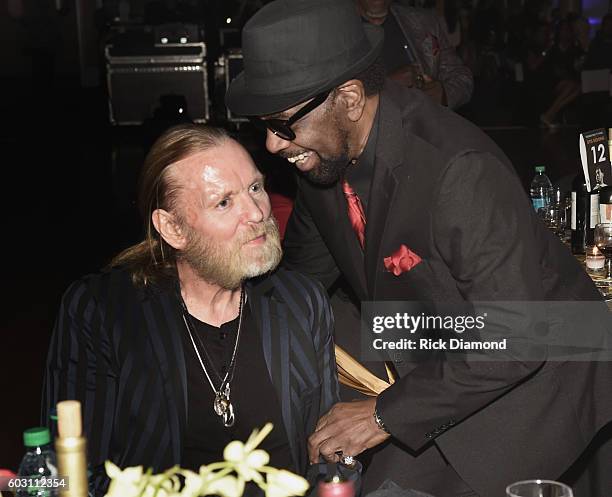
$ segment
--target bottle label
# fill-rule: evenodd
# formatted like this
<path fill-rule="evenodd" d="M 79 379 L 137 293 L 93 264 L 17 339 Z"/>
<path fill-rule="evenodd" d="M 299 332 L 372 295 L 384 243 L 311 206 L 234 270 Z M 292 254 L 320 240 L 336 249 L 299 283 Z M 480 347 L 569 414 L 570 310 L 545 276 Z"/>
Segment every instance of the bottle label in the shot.
<path fill-rule="evenodd" d="M 612 204 L 600 204 L 599 207 L 599 215 L 600 223 L 612 223 Z"/>
<path fill-rule="evenodd" d="M 545 199 L 543 198 L 532 198 L 532 204 L 536 212 L 538 212 L 539 209 L 545 208 Z"/>
<path fill-rule="evenodd" d="M 576 230 L 577 228 L 577 192 L 571 192 L 571 230 Z"/>
<path fill-rule="evenodd" d="M 590 199 L 590 228 L 595 228 L 599 221 L 599 194 L 591 194 Z"/>

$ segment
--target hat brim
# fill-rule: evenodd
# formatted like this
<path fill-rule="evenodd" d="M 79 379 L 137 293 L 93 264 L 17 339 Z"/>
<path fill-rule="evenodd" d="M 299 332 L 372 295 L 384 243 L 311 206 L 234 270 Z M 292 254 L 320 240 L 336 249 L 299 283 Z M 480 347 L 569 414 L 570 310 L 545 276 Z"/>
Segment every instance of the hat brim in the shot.
<path fill-rule="evenodd" d="M 230 84 L 225 96 L 225 102 L 228 108 L 235 114 L 245 116 L 263 116 L 280 112 L 292 107 L 340 84 L 350 79 L 371 65 L 380 54 L 384 40 L 384 31 L 379 27 L 364 23 L 365 32 L 372 48 L 366 55 L 340 74 L 309 89 L 280 95 L 250 94 L 246 86 L 244 71 L 239 74 Z"/>

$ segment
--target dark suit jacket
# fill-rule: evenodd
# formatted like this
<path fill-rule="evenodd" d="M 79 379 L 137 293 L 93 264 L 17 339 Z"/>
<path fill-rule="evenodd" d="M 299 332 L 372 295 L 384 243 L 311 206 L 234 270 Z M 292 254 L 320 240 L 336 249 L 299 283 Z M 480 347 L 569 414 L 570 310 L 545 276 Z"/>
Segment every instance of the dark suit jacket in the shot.
<path fill-rule="evenodd" d="M 121 467 L 143 465 L 159 471 L 180 463 L 187 410 L 186 366 L 180 333 L 185 333 L 179 302 L 172 288 L 136 289 L 125 271 L 116 269 L 105 273 L 89 276 L 74 283 L 64 295 L 49 351 L 43 401 L 43 421 L 47 423 L 49 410 L 60 400 L 75 399 L 82 401 L 85 434 L 88 440 L 88 461 L 94 469 L 97 491 L 102 491 L 106 483 L 102 465 L 108 458 Z M 268 277 L 250 281 L 246 286 L 247 301 L 262 339 L 265 360 L 282 409 L 282 416 L 295 466 L 304 473 L 308 464 L 306 442 L 320 416 L 338 400 L 332 337 L 333 320 L 325 293 L 319 284 L 300 274 L 280 269 Z"/>
<path fill-rule="evenodd" d="M 388 81 L 380 99 L 375 169 L 368 203 L 365 250 L 362 254 L 346 213 L 346 204 L 339 185 L 323 188 L 301 181 L 294 211 L 285 235 L 285 265 L 316 276 L 328 286 L 342 273 L 360 301 L 395 300 L 442 302 L 579 300 L 601 300 L 596 288 L 570 253 L 537 219 L 508 158 L 479 129 L 445 108 L 432 104 L 425 96 Z M 393 435 L 392 443 L 375 455 L 363 486 L 368 491 L 388 477 L 403 485 L 419 489 L 418 482 L 410 479 L 410 467 L 424 454 L 440 451 L 458 474 L 482 496 L 503 495 L 507 483 L 526 478 L 557 478 L 568 468 L 597 432 L 612 416 L 612 370 L 609 363 L 564 363 L 551 361 L 479 363 L 433 360 L 415 364 L 390 356 L 402 378 L 378 397 L 379 412 Z M 396 251 L 404 243 L 423 259 L 413 269 L 397 276 L 386 270 L 382 260 Z M 337 337 L 339 346 L 352 348 Z M 357 328 L 353 340 L 359 341 Z"/>

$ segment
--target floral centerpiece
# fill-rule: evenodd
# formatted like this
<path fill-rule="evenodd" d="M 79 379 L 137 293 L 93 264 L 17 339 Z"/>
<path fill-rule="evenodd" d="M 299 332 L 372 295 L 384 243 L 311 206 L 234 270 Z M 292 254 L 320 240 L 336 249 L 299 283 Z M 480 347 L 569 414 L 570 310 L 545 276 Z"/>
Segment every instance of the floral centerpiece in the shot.
<path fill-rule="evenodd" d="M 310 486 L 304 478 L 286 470 L 281 470 L 267 466 L 270 458 L 268 452 L 257 448 L 274 426 L 269 422 L 260 430 L 255 429 L 246 442 L 232 441 L 224 449 L 224 461 L 201 466 L 198 473 L 175 466 L 160 474 L 153 474 L 151 470 L 145 471 L 142 466 L 120 469 L 110 461 L 106 461 L 105 468 L 111 481 L 106 497 L 197 497 L 209 495 L 217 495 L 221 497 L 242 497 L 246 483 L 254 481 L 265 493 L 266 497 L 280 497 L 303 496 Z"/>

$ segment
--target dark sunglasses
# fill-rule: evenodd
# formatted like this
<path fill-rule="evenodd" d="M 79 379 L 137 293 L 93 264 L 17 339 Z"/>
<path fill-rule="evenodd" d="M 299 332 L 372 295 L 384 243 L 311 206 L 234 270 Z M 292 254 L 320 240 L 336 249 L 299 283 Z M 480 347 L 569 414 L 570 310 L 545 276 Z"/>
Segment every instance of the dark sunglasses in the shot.
<path fill-rule="evenodd" d="M 296 137 L 295 133 L 291 128 L 292 125 L 300 119 L 323 103 L 331 92 L 331 89 L 317 95 L 307 104 L 295 113 L 287 120 L 277 119 L 263 119 L 259 117 L 250 117 L 251 122 L 259 129 L 264 131 L 269 129 L 274 135 L 278 136 L 284 140 L 293 141 Z"/>

